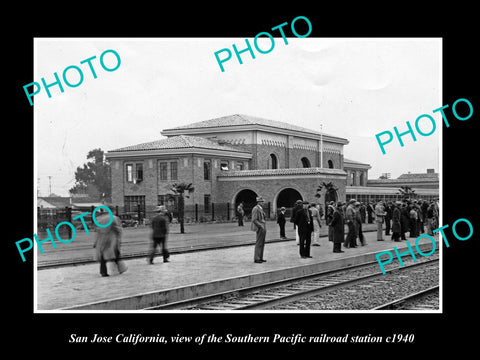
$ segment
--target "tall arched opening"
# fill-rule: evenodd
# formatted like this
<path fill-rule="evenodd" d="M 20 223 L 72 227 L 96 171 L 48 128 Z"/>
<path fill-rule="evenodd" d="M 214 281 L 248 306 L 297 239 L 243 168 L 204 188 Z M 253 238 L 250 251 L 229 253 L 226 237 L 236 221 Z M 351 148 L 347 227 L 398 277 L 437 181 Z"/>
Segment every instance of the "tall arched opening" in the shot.
<path fill-rule="evenodd" d="M 234 205 L 235 203 L 235 212 L 240 202 L 243 202 L 243 207 L 246 217 L 250 215 L 253 208 L 256 204 L 256 199 L 258 195 L 253 190 L 247 189 L 243 189 L 245 190 L 242 190 L 236 195 Z"/>
<path fill-rule="evenodd" d="M 282 207 L 286 207 L 287 211 L 286 215 L 289 216 L 291 215 L 291 211 L 294 206 L 295 202 L 298 200 L 303 200 L 303 198 L 301 194 L 296 190 L 292 188 L 286 188 L 282 190 L 281 190 L 277 196 L 275 205 L 276 205 L 275 211 L 276 210 L 277 211 Z"/>

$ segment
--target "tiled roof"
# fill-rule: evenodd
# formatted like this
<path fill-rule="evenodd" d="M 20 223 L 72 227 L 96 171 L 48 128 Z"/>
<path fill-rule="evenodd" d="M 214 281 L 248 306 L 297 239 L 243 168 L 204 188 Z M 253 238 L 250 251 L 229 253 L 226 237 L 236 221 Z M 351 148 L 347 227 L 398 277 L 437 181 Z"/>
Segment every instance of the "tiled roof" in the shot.
<path fill-rule="evenodd" d="M 226 171 L 221 173 L 218 177 L 238 177 L 259 176 L 294 175 L 323 174 L 345 175 L 344 171 L 340 169 L 321 168 L 315 167 L 310 168 L 294 168 L 272 169 L 245 170 Z"/>
<path fill-rule="evenodd" d="M 439 175 L 438 173 L 409 173 L 407 174 L 403 174 L 398 177 L 398 179 L 438 179 Z"/>
<path fill-rule="evenodd" d="M 229 146 L 217 144 L 218 143 L 202 137 L 180 135 L 154 141 L 125 147 L 109 151 L 111 152 L 140 151 L 145 150 L 159 150 L 170 149 L 193 148 L 200 148 L 240 152 L 245 152 Z"/>
<path fill-rule="evenodd" d="M 195 129 L 208 128 L 227 127 L 247 125 L 260 125 L 282 129 L 302 132 L 312 134 L 320 135 L 320 132 L 309 129 L 288 123 L 240 114 L 235 114 L 207 120 L 163 130 L 167 132 L 170 130 Z M 323 135 L 328 135 L 324 133 Z"/>

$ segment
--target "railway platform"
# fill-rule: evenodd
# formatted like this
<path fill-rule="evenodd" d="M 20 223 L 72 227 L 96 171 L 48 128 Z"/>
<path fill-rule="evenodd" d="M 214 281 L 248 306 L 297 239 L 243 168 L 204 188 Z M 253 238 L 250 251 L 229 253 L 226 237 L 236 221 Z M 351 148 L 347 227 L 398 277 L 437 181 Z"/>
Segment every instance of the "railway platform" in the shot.
<path fill-rule="evenodd" d="M 264 258 L 267 262 L 259 264 L 253 262 L 254 245 L 250 244 L 239 246 L 173 254 L 168 263 L 163 263 L 162 258 L 157 256 L 153 265 L 148 264 L 145 257 L 124 260 L 129 269 L 124 273 L 118 274 L 109 266 L 110 277 L 101 277 L 99 273 L 99 264 L 95 263 L 39 270 L 35 272 L 37 292 L 34 301 L 37 311 L 76 311 L 80 310 L 117 311 L 149 310 L 157 306 L 209 295 L 246 288 L 330 270 L 334 270 L 364 263 L 376 261 L 375 255 L 382 251 L 397 249 L 401 253 L 407 249 L 406 242 L 392 242 L 390 236 L 384 237 L 385 241 L 377 241 L 375 232 L 364 233 L 368 245 L 350 249 L 343 249 L 344 253 L 332 253 L 332 243 L 325 237 L 321 237 L 321 246 L 311 246 L 311 259 L 300 259 L 298 247 L 293 240 L 278 242 L 267 242 L 265 246 Z M 422 239 L 419 243 L 426 254 L 433 247 L 429 239 Z M 410 245 L 415 249 L 415 238 L 409 238 Z M 398 266 L 398 261 L 395 256 L 391 264 Z M 254 239 L 255 234 L 251 231 L 250 236 Z"/>

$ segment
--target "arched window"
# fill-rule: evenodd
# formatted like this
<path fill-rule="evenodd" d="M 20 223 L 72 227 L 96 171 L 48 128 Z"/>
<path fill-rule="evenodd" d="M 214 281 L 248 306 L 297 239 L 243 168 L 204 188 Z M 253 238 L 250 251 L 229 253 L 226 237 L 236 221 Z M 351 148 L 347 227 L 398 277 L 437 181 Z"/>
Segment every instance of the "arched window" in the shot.
<path fill-rule="evenodd" d="M 328 160 L 328 168 L 334 169 L 332 168 L 334 168 L 333 161 L 332 160 Z"/>
<path fill-rule="evenodd" d="M 278 162 L 277 158 L 275 154 L 270 154 L 271 165 L 271 169 L 277 169 L 278 167 Z"/>
<path fill-rule="evenodd" d="M 303 168 L 309 168 L 311 167 L 310 162 L 308 159 L 309 158 L 303 157 L 301 160 Z"/>

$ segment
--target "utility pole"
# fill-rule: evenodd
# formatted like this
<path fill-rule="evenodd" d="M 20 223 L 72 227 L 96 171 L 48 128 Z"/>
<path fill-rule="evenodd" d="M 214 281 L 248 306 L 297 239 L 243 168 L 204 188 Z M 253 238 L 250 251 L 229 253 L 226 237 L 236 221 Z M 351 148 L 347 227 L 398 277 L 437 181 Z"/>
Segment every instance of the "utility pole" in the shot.
<path fill-rule="evenodd" d="M 52 193 L 51 188 L 51 180 L 52 176 L 48 176 L 49 180 L 49 195 L 50 197 Z"/>
<path fill-rule="evenodd" d="M 323 124 L 320 124 L 320 167 L 323 168 Z"/>

